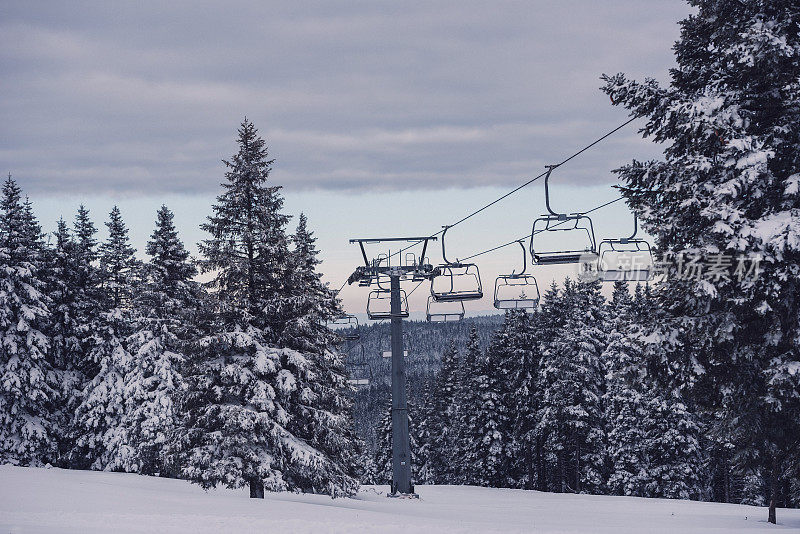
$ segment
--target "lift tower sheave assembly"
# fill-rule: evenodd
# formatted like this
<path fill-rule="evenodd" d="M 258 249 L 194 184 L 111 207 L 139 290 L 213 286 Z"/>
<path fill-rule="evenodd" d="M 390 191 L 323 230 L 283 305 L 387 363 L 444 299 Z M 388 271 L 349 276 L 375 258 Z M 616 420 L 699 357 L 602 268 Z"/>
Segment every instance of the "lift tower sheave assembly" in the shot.
<path fill-rule="evenodd" d="M 405 364 L 403 340 L 403 318 L 408 316 L 407 304 L 404 300 L 400 281 L 409 280 L 419 281 L 433 278 L 433 266 L 425 263 L 425 254 L 428 242 L 437 238 L 435 236 L 423 237 L 351 239 L 349 243 L 359 243 L 364 265 L 358 267 L 348 280 L 349 285 L 357 281 L 362 286 L 370 286 L 374 281 L 381 289 L 380 280 L 389 278 L 391 334 L 392 438 L 392 480 L 390 497 L 417 497 L 411 478 L 411 462 Z M 414 242 L 423 244 L 423 249 L 418 261 L 403 265 L 401 256 L 397 265 L 391 265 L 392 255 L 383 256 L 376 260 L 370 261 L 365 250 L 365 244 L 377 244 L 385 242 Z"/>

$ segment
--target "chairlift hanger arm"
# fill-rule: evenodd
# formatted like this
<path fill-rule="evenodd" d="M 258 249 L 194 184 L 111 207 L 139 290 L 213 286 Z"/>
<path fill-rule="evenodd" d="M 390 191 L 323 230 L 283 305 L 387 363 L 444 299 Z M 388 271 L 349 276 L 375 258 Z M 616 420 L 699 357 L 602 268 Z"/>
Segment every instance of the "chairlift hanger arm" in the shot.
<path fill-rule="evenodd" d="M 447 258 L 446 253 L 445 239 L 446 233 L 450 226 L 443 226 L 443 230 L 441 235 L 442 239 L 441 238 L 442 256 L 445 264 L 450 265 L 455 265 L 459 262 L 452 262 Z"/>
<path fill-rule="evenodd" d="M 553 211 L 550 205 L 549 186 L 549 179 L 552 172 L 558 165 L 546 165 L 547 170 L 544 183 L 546 207 L 550 215 L 559 217 L 557 216 L 563 215 Z"/>
<path fill-rule="evenodd" d="M 633 214 L 634 218 L 634 229 L 632 235 L 627 239 L 631 240 L 635 239 L 636 236 L 638 232 L 638 217 L 636 212 L 634 210 Z"/>
<path fill-rule="evenodd" d="M 523 268 L 521 272 L 516 274 L 512 271 L 512 276 L 516 276 L 520 277 L 526 274 L 527 268 L 527 253 L 524 242 L 524 238 L 517 241 L 520 245 L 522 250 L 523 264 Z"/>

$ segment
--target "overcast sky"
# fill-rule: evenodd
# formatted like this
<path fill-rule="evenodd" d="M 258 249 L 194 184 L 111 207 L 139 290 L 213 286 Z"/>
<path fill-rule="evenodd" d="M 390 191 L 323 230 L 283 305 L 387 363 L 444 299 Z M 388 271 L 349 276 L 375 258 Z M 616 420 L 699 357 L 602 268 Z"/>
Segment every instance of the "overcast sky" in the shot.
<path fill-rule="evenodd" d="M 98 202 L 136 201 L 149 226 L 161 197 L 206 211 L 218 189 L 223 171 L 220 160 L 233 154 L 236 128 L 245 115 L 256 123 L 276 160 L 273 178 L 285 186 L 288 203 L 307 212 L 324 246 L 336 240 L 324 230 L 352 210 L 330 210 L 330 202 L 342 203 L 356 193 L 353 203 L 362 205 L 393 198 L 392 191 L 422 191 L 426 201 L 438 191 L 464 191 L 458 195 L 442 194 L 439 204 L 456 214 L 481 203 L 487 194 L 515 186 L 628 118 L 598 90 L 600 74 L 621 72 L 665 80 L 673 61 L 671 47 L 678 35 L 678 23 L 691 9 L 680 0 L 384 2 L 373 1 L 211 2 L 53 2 L 0 2 L 0 162 L 47 211 L 63 200 L 85 196 Z M 568 165 L 559 177 L 575 198 L 596 199 L 594 187 L 614 182 L 609 170 L 631 159 L 657 156 L 660 149 L 640 139 L 633 126 Z M 448 221 L 406 205 L 389 207 L 421 224 L 407 231 L 428 233 Z M 190 243 L 198 238 L 195 228 L 182 229 Z M 453 207 L 453 197 L 468 204 Z M 134 236 L 141 246 L 147 234 Z"/>

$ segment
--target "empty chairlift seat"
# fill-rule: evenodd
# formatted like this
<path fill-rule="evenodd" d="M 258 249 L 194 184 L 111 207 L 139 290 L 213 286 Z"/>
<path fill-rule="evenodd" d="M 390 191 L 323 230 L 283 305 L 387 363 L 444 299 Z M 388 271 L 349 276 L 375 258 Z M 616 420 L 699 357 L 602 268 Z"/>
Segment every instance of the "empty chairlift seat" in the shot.
<path fill-rule="evenodd" d="M 353 315 L 344 315 L 328 323 L 328 327 L 335 331 L 340 335 L 342 339 L 349 341 L 355 341 L 360 339 L 360 333 L 358 319 Z"/>
<path fill-rule="evenodd" d="M 541 216 L 534 221 L 530 241 L 530 251 L 534 262 L 539 265 L 552 265 L 577 263 L 588 254 L 596 255 L 597 248 L 592 221 L 589 217 L 582 213 L 556 213 L 550 208 L 549 193 L 549 178 L 555 166 L 549 166 L 545 179 L 545 197 L 548 213 Z"/>
<path fill-rule="evenodd" d="M 426 309 L 426 320 L 429 322 L 454 322 L 462 320 L 465 315 L 465 308 L 462 300 L 442 301 L 436 301 L 433 296 L 429 296 Z"/>
<path fill-rule="evenodd" d="M 484 296 L 478 267 L 474 264 L 462 263 L 440 265 L 434 269 L 434 275 L 431 281 L 431 295 L 437 302 L 478 300 Z"/>
<path fill-rule="evenodd" d="M 494 299 L 494 307 L 501 310 L 518 309 L 533 309 L 538 307 L 540 295 L 536 278 L 532 275 L 526 274 L 527 268 L 527 255 L 524 243 L 521 239 L 518 242 L 522 250 L 523 264 L 523 268 L 519 274 L 512 271 L 512 274 L 498 276 L 495 282 Z"/>
<path fill-rule="evenodd" d="M 630 237 L 617 239 L 606 239 L 601 242 L 598 248 L 598 264 L 597 269 L 601 280 L 605 282 L 628 281 L 652 281 L 654 270 L 654 261 L 650 244 L 646 240 L 636 237 L 638 230 L 638 219 L 634 214 L 634 232 Z"/>
<path fill-rule="evenodd" d="M 349 365 L 350 373 L 350 378 L 348 379 L 348 383 L 356 387 L 363 386 L 368 386 L 372 380 L 372 376 L 371 367 L 365 363 L 354 363 Z"/>
<path fill-rule="evenodd" d="M 369 319 L 374 320 L 378 320 L 391 319 L 393 316 L 391 308 L 391 293 L 389 290 L 380 289 L 372 290 L 369 294 L 367 304 L 367 314 Z M 407 296 L 405 290 L 400 290 L 400 311 L 397 316 L 403 318 L 409 317 L 409 310 Z"/>
<path fill-rule="evenodd" d="M 445 241 L 445 236 L 449 227 L 445 226 L 441 238 L 443 263 L 433 270 L 431 281 L 431 296 L 435 302 L 444 302 L 477 300 L 483 298 L 483 292 L 479 269 L 475 263 L 455 262 L 449 261 L 446 254 Z"/>

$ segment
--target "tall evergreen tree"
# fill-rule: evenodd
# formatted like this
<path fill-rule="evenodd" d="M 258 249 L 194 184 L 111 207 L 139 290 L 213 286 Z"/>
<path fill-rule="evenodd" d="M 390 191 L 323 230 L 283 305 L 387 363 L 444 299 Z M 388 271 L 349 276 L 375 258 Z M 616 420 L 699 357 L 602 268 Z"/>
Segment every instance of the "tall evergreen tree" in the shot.
<path fill-rule="evenodd" d="M 455 482 L 455 453 L 457 426 L 457 393 L 460 360 L 454 339 L 443 353 L 439 370 L 435 378 L 435 385 L 432 393 L 430 418 L 426 422 L 426 428 L 429 434 L 427 446 L 432 481 L 437 484 L 450 484 Z"/>
<path fill-rule="evenodd" d="M 634 321 L 631 296 L 626 282 L 616 282 L 610 306 L 611 332 L 608 339 L 608 345 L 602 356 L 606 374 L 606 390 L 603 398 L 605 414 L 610 470 L 608 485 L 610 492 L 619 495 L 643 496 L 648 468 L 644 446 L 646 439 L 643 423 L 647 417 L 644 381 L 641 352 L 629 336 Z"/>
<path fill-rule="evenodd" d="M 484 392 L 488 389 L 487 378 L 483 376 L 482 361 L 483 357 L 476 329 L 473 327 L 470 332 L 462 364 L 459 369 L 456 396 L 457 404 L 456 418 L 457 424 L 456 437 L 453 449 L 456 455 L 456 459 L 454 463 L 455 473 L 455 481 L 461 484 L 476 485 L 484 478 L 484 474 L 480 472 L 483 466 L 479 464 L 480 449 L 485 446 L 482 442 L 485 435 L 482 428 L 484 414 L 482 409 Z M 492 449 L 489 454 L 499 454 L 497 450 Z M 494 439 L 487 446 L 495 446 Z"/>
<path fill-rule="evenodd" d="M 115 470 L 138 471 L 138 465 L 134 460 L 136 453 L 123 422 L 126 412 L 125 375 L 132 370 L 133 360 L 127 348 L 126 339 L 131 332 L 133 320 L 133 311 L 129 305 L 138 264 L 133 249 L 129 244 L 128 230 L 121 217 L 120 210 L 116 206 L 111 210 L 108 223 L 109 237 L 100 245 L 100 260 L 103 286 L 101 296 L 102 310 L 97 318 L 91 352 L 89 358 L 99 370 L 86 384 L 81 393 L 80 403 L 76 408 L 71 426 L 73 441 L 72 462 L 79 467 L 103 470 Z"/>
<path fill-rule="evenodd" d="M 800 9 L 794 0 L 728 2 L 720 0 L 691 0 L 698 12 L 681 22 L 681 37 L 674 47 L 677 61 L 669 87 L 662 87 L 651 79 L 639 84 L 621 74 L 605 77 L 605 90 L 615 102 L 648 119 L 642 133 L 667 144 L 663 161 L 635 162 L 619 170 L 625 196 L 641 216 L 645 227 L 656 239 L 658 249 L 680 258 L 685 254 L 724 267 L 743 258 L 760 258 L 759 272 L 679 278 L 681 263 L 676 263 L 656 293 L 666 316 L 648 338 L 661 346 L 666 368 L 694 391 L 696 400 L 706 409 L 723 411 L 724 416 L 710 420 L 726 426 L 741 458 L 770 473 L 770 522 L 776 522 L 775 508 L 781 480 L 798 461 L 800 430 L 800 350 L 800 281 L 800 155 L 796 149 L 800 138 Z"/>
<path fill-rule="evenodd" d="M 551 487 L 557 491 L 598 493 L 602 490 L 604 481 L 604 430 L 601 400 L 603 384 L 600 357 L 604 344 L 602 297 L 599 292 L 599 282 L 576 283 L 566 279 L 562 294 L 547 306 L 560 310 L 563 317 L 563 324 L 545 350 L 539 376 L 540 401 L 538 431 L 543 437 L 543 444 L 554 480 Z"/>
<path fill-rule="evenodd" d="M 216 293 L 217 312 L 208 336 L 201 339 L 190 360 L 184 409 L 186 430 L 181 445 L 184 457 L 183 474 L 207 488 L 221 484 L 231 487 L 249 485 L 251 497 L 263 498 L 264 486 L 274 490 L 290 489 L 350 495 L 356 488 L 350 472 L 353 462 L 342 449 L 349 440 L 348 406 L 340 395 L 344 375 L 336 356 L 326 348 L 330 334 L 308 323 L 329 313 L 320 299 L 308 298 L 307 314 L 299 318 L 289 336 L 297 349 L 276 347 L 282 342 L 293 299 L 304 298 L 294 290 L 291 269 L 296 258 L 290 252 L 285 227 L 289 218 L 281 212 L 283 201 L 276 186 L 267 185 L 272 163 L 265 144 L 253 124 L 245 119 L 238 131 L 238 153 L 228 162 L 224 188 L 207 223 L 202 226 L 211 236 L 200 244 L 202 271 L 214 273 L 207 287 Z M 302 275 L 313 276 L 314 253 L 304 259 L 312 265 Z M 311 384 L 316 373 L 320 375 L 320 387 Z M 330 423 L 327 434 L 319 429 Z"/>
<path fill-rule="evenodd" d="M 285 325 L 281 334 L 280 344 L 301 352 L 304 356 L 303 365 L 298 365 L 299 360 L 291 359 L 281 363 L 295 377 L 296 383 L 291 400 L 291 418 L 288 428 L 291 433 L 320 453 L 313 464 L 296 460 L 286 472 L 290 485 L 301 488 L 305 491 L 349 495 L 357 492 L 357 459 L 360 446 L 353 431 L 352 404 L 343 356 L 335 349 L 340 337 L 323 324 L 342 314 L 336 293 L 323 282 L 317 268 L 320 263 L 313 233 L 308 229 L 306 215 L 300 214 L 296 232 L 290 237 L 294 247 L 289 257 L 290 267 L 283 293 L 283 300 L 289 304 L 284 309 Z"/>
<path fill-rule="evenodd" d="M 502 470 L 505 474 L 505 480 L 497 483 L 503 486 L 535 489 L 537 466 L 537 456 L 540 452 L 535 431 L 536 415 L 538 400 L 536 380 L 539 365 L 537 348 L 533 341 L 532 329 L 540 317 L 539 313 L 535 311 L 531 315 L 521 310 L 510 310 L 506 312 L 502 327 L 496 332 L 488 349 L 488 358 L 496 368 L 499 394 L 505 416 L 503 424 L 497 428 L 506 451 Z"/>
<path fill-rule="evenodd" d="M 125 414 L 122 425 L 134 450 L 122 469 L 148 473 L 162 473 L 171 469 L 166 463 L 169 441 L 177 425 L 176 402 L 184 387 L 181 367 L 194 337 L 194 326 L 200 303 L 200 287 L 191 279 L 197 272 L 174 226 L 174 214 L 163 204 L 157 213 L 156 226 L 145 249 L 151 260 L 143 269 L 143 280 L 133 299 L 135 324 L 134 331 L 126 340 L 132 363 L 123 379 L 126 398 Z"/>
<path fill-rule="evenodd" d="M 0 230 L 0 461 L 21 465 L 39 465 L 56 460 L 56 445 L 59 433 L 54 420 L 54 404 L 59 401 L 59 392 L 54 388 L 57 378 L 48 359 L 49 341 L 45 333 L 50 319 L 49 299 L 43 292 L 45 284 L 40 275 L 43 266 L 41 232 L 28 203 L 21 200 L 21 190 L 10 175 L 2 187 Z"/>

